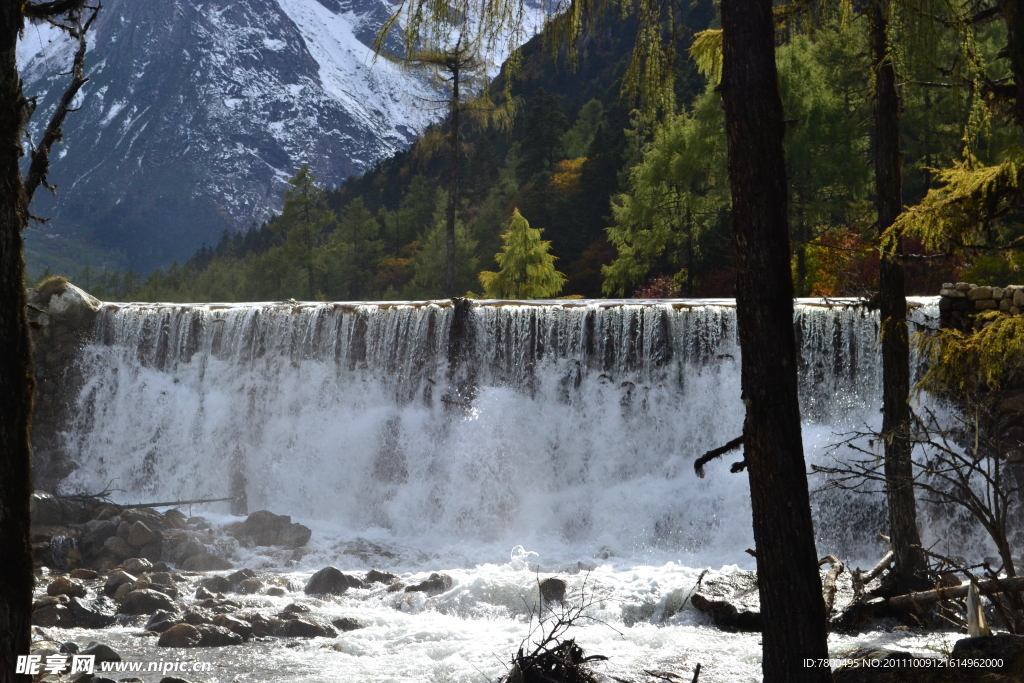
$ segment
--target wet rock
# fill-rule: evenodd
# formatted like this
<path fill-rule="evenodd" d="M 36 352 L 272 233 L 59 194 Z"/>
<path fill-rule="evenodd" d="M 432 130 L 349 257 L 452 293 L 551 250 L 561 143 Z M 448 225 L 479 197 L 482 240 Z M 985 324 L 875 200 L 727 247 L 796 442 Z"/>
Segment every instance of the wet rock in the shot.
<path fill-rule="evenodd" d="M 206 546 L 193 538 L 187 536 L 177 537 L 171 536 L 167 539 L 170 548 L 169 555 L 169 559 L 178 564 L 182 564 L 193 556 L 209 554 Z"/>
<path fill-rule="evenodd" d="M 286 622 L 283 632 L 286 637 L 303 638 L 324 637 L 337 637 L 337 632 L 332 628 L 327 627 L 315 622 L 302 619 L 293 619 Z"/>
<path fill-rule="evenodd" d="M 399 578 L 397 575 L 387 572 L 380 571 L 372 568 L 366 575 L 365 580 L 366 583 L 380 583 L 389 584 L 395 581 Z"/>
<path fill-rule="evenodd" d="M 202 586 L 199 586 L 196 591 L 194 596 L 196 600 L 204 600 L 215 599 L 216 595 L 208 590 Z"/>
<path fill-rule="evenodd" d="M 244 639 L 250 639 L 253 635 L 253 626 L 244 620 L 225 614 L 216 616 L 213 620 L 213 624 L 227 629 L 239 635 Z"/>
<path fill-rule="evenodd" d="M 83 546 L 83 550 L 87 553 L 94 553 L 99 551 L 107 539 L 116 535 L 118 524 L 111 520 L 91 520 L 85 523 L 81 538 Z"/>
<path fill-rule="evenodd" d="M 282 587 L 274 586 L 267 589 L 266 595 L 271 596 L 278 597 L 282 597 L 286 595 L 286 591 Z"/>
<path fill-rule="evenodd" d="M 64 517 L 61 505 L 57 499 L 50 494 L 41 492 L 35 492 L 31 494 L 30 503 L 30 520 L 32 526 L 56 526 L 64 523 Z"/>
<path fill-rule="evenodd" d="M 291 523 L 280 530 L 277 535 L 274 545 L 278 545 L 293 549 L 305 546 L 309 541 L 311 537 L 311 529 L 301 524 L 295 523 Z"/>
<path fill-rule="evenodd" d="M 724 630 L 751 632 L 761 632 L 761 617 L 759 609 L 759 597 L 756 572 L 748 571 L 741 571 L 729 575 L 705 581 L 691 598 L 691 602 L 696 609 L 709 615 L 716 626 Z"/>
<path fill-rule="evenodd" d="M 152 614 L 158 610 L 175 611 L 174 603 L 167 595 L 150 589 L 132 590 L 126 597 L 120 608 L 121 612 L 127 614 Z"/>
<path fill-rule="evenodd" d="M 282 610 L 282 614 L 299 614 L 310 613 L 311 610 L 308 606 L 295 603 L 291 603 Z M 290 617 L 282 617 L 285 618 L 292 618 Z"/>
<path fill-rule="evenodd" d="M 94 656 L 96 664 L 103 662 L 115 662 L 122 661 L 121 656 L 114 650 L 108 646 L 97 642 L 90 642 L 86 647 L 80 650 L 78 654 L 89 656 Z"/>
<path fill-rule="evenodd" d="M 190 683 L 190 682 L 180 678 L 174 677 L 165 677 L 160 679 L 159 683 Z"/>
<path fill-rule="evenodd" d="M 47 588 L 47 594 L 52 596 L 59 595 L 66 595 L 70 597 L 85 597 L 86 593 L 86 589 L 84 585 L 68 577 L 61 576 L 50 583 Z"/>
<path fill-rule="evenodd" d="M 430 594 L 437 594 L 449 590 L 453 584 L 451 577 L 445 574 L 433 573 L 425 581 L 407 587 L 405 592 L 424 592 Z"/>
<path fill-rule="evenodd" d="M 110 505 L 103 505 L 96 509 L 93 515 L 93 519 L 98 520 L 107 520 L 119 515 L 120 511 L 117 507 Z"/>
<path fill-rule="evenodd" d="M 124 539 L 119 536 L 111 536 L 104 541 L 103 546 L 103 550 L 120 560 L 124 560 L 130 557 L 132 553 L 132 549 Z"/>
<path fill-rule="evenodd" d="M 248 568 L 244 568 L 227 575 L 226 579 L 232 584 L 239 584 L 248 579 L 252 579 L 257 577 L 256 572 Z"/>
<path fill-rule="evenodd" d="M 264 585 L 257 579 L 253 578 L 251 579 L 246 579 L 239 584 L 239 592 L 246 594 L 256 594 L 262 591 Z"/>
<path fill-rule="evenodd" d="M 253 629 L 253 635 L 257 637 L 263 637 L 281 634 L 285 626 L 285 622 L 279 619 L 270 618 L 258 613 L 250 615 L 246 616 L 245 620 L 249 622 Z"/>
<path fill-rule="evenodd" d="M 365 628 L 365 626 L 353 618 L 340 618 L 332 620 L 332 625 L 341 631 L 344 632 Z"/>
<path fill-rule="evenodd" d="M 115 571 L 110 573 L 104 585 L 103 592 L 108 595 L 113 595 L 120 585 L 128 583 L 134 585 L 138 580 L 137 576 L 124 571 Z"/>
<path fill-rule="evenodd" d="M 129 593 L 135 590 L 135 584 L 126 584 L 119 585 L 116 590 L 113 597 L 118 601 L 122 601 L 126 599 Z"/>
<path fill-rule="evenodd" d="M 102 596 L 93 600 L 84 600 L 77 598 L 71 598 L 66 606 L 75 625 L 82 628 L 93 629 L 107 628 L 116 622 L 117 605 L 108 598 Z"/>
<path fill-rule="evenodd" d="M 543 601 L 548 603 L 555 602 L 560 602 L 564 601 L 566 590 L 566 583 L 562 580 L 557 578 L 551 577 L 540 583 L 539 587 L 540 595 Z"/>
<path fill-rule="evenodd" d="M 150 617 L 145 626 L 145 630 L 160 633 L 164 632 L 181 622 L 176 617 L 173 613 L 163 610 L 159 610 Z"/>
<path fill-rule="evenodd" d="M 215 593 L 225 593 L 230 591 L 232 587 L 232 583 L 227 577 L 216 575 L 205 578 L 200 582 L 200 586 Z"/>
<path fill-rule="evenodd" d="M 130 558 L 125 560 L 122 564 L 124 571 L 134 575 L 139 575 L 145 572 L 152 570 L 153 565 L 149 560 L 142 558 Z"/>
<path fill-rule="evenodd" d="M 217 647 L 241 644 L 243 640 L 242 636 L 224 627 L 211 624 L 204 624 L 196 627 L 199 631 L 201 635 L 200 647 Z"/>
<path fill-rule="evenodd" d="M 72 578 L 82 580 L 93 580 L 99 578 L 99 574 L 95 571 L 91 569 L 78 568 L 71 571 L 68 575 Z"/>
<path fill-rule="evenodd" d="M 68 596 L 61 595 L 57 596 L 43 595 L 33 603 L 32 608 L 34 610 L 47 606 L 60 604 L 61 605 L 66 605 L 69 600 Z"/>
<path fill-rule="evenodd" d="M 191 556 L 182 563 L 181 568 L 187 571 L 215 571 L 231 569 L 232 565 L 229 561 L 212 554 L 204 554 Z"/>
<path fill-rule="evenodd" d="M 147 545 L 158 536 L 148 526 L 141 521 L 137 521 L 129 528 L 126 540 L 131 547 L 141 547 Z"/>
<path fill-rule="evenodd" d="M 199 646 L 203 638 L 203 636 L 199 629 L 192 625 L 183 623 L 175 625 L 164 631 L 160 637 L 157 644 L 162 647 L 170 647 L 187 648 Z"/>
<path fill-rule="evenodd" d="M 954 645 L 951 659 L 964 660 L 996 659 L 1003 661 L 1003 668 L 995 670 L 1000 673 L 1018 675 L 1024 671 L 1024 636 L 1004 634 L 999 635 L 959 639 Z"/>
<path fill-rule="evenodd" d="M 278 515 L 266 510 L 260 510 L 249 515 L 244 522 L 246 535 L 250 537 L 256 545 L 267 546 L 276 544 L 279 532 L 291 523 L 291 516 Z"/>
<path fill-rule="evenodd" d="M 170 587 L 174 586 L 173 576 L 168 572 L 164 571 L 165 572 L 151 572 L 143 576 L 149 579 L 153 584 Z"/>
<path fill-rule="evenodd" d="M 347 575 L 333 567 L 325 567 L 312 575 L 304 588 L 305 594 L 328 594 L 341 595 L 349 588 L 362 588 L 362 582 L 356 577 Z"/>
<path fill-rule="evenodd" d="M 32 624 L 47 628 L 51 627 L 70 628 L 74 627 L 74 622 L 70 612 L 66 606 L 57 604 L 45 606 L 33 612 L 32 617 Z"/>

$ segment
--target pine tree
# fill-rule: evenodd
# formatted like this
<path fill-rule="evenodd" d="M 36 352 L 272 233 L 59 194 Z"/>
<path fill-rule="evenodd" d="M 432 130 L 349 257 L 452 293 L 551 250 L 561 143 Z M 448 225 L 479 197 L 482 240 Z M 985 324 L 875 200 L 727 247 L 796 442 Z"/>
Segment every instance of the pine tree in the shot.
<path fill-rule="evenodd" d="M 561 291 L 566 281 L 563 274 L 555 270 L 554 262 L 557 257 L 549 253 L 551 242 L 540 240 L 542 230 L 530 228 L 528 221 L 515 209 L 509 224 L 509 231 L 503 235 L 504 247 L 495 257 L 501 269 L 498 273 L 485 271 L 478 275 L 487 297 L 498 299 L 537 299 L 553 297 Z"/>
<path fill-rule="evenodd" d="M 288 258 L 294 263 L 307 271 L 308 299 L 315 299 L 317 292 L 315 284 L 316 276 L 322 269 L 317 258 L 317 249 L 323 242 L 326 228 L 336 220 L 335 213 L 326 207 L 326 191 L 316 184 L 316 177 L 307 164 L 303 164 L 295 176 L 288 181 L 291 187 L 285 192 L 283 210 L 281 216 L 273 225 L 274 229 L 285 236 L 285 251 Z"/>

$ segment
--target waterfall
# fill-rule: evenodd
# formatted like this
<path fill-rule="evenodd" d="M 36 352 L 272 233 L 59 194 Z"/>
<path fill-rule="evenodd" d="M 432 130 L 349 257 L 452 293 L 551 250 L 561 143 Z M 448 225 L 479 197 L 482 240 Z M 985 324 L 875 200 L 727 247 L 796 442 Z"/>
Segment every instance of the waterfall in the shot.
<path fill-rule="evenodd" d="M 92 340 L 78 355 L 83 380 L 64 439 L 71 457 L 82 466 L 63 485 L 66 490 L 99 490 L 112 481 L 126 502 L 224 497 L 243 487 L 250 511 L 261 508 L 426 545 L 466 548 L 467 557 L 491 557 L 489 549 L 515 545 L 637 557 L 686 556 L 699 563 L 732 562 L 752 543 L 747 475 L 730 474 L 727 462 L 710 464 L 705 480 L 694 477 L 693 459 L 740 434 L 743 416 L 735 312 L 732 300 L 249 304 L 228 305 L 104 304 Z M 841 301 L 799 300 L 795 313 L 806 458 L 816 463 L 844 429 L 880 423 L 881 377 L 877 313 Z M 851 555 L 885 525 L 880 507 L 829 493 L 814 495 L 819 550 Z M 913 299 L 914 325 L 934 325 L 938 299 Z"/>

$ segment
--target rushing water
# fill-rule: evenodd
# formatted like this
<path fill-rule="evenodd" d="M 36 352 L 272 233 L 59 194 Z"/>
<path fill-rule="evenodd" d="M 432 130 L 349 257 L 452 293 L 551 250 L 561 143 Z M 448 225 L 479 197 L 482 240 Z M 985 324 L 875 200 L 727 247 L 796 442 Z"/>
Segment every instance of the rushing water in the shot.
<path fill-rule="evenodd" d="M 601 616 L 630 633 L 598 639 L 624 662 L 700 660 L 701 647 L 714 649 L 718 668 L 706 680 L 753 680 L 758 670 L 756 637 L 713 634 L 692 614 L 664 622 L 666 602 L 691 587 L 702 567 L 750 566 L 745 549 L 753 545 L 747 476 L 729 474 L 730 457 L 709 465 L 704 480 L 694 476 L 693 459 L 739 435 L 742 423 L 735 313 L 731 301 L 479 302 L 471 307 L 440 302 L 393 304 L 104 305 L 93 341 L 79 355 L 84 381 L 67 434 L 68 448 L 80 466 L 64 487 L 97 491 L 113 480 L 125 502 L 225 497 L 244 488 L 249 508 L 289 514 L 315 528 L 311 552 L 289 571 L 310 571 L 330 562 L 411 572 L 447 570 L 456 577 L 456 589 L 429 604 L 391 604 L 371 617 L 388 635 L 355 632 L 350 656 L 359 657 L 407 643 L 410 652 L 435 638 L 453 640 L 403 664 L 411 671 L 389 677 L 371 665 L 355 678 L 324 676 L 324 680 L 483 680 L 473 670 L 493 672 L 493 653 L 508 651 L 523 635 L 521 602 L 537 572 L 564 572 L 586 565 L 607 597 Z M 808 463 L 823 462 L 838 433 L 881 422 L 877 314 L 843 302 L 800 300 L 796 310 L 805 447 Z M 813 496 L 819 554 L 832 553 L 865 565 L 882 553 L 875 533 L 886 526 L 879 500 L 821 491 Z M 914 299 L 911 317 L 916 325 L 934 325 L 937 299 Z M 237 551 L 236 561 L 274 565 Z M 479 632 L 479 643 L 463 646 L 463 635 Z M 730 649 L 736 649 L 735 672 L 727 675 Z"/>

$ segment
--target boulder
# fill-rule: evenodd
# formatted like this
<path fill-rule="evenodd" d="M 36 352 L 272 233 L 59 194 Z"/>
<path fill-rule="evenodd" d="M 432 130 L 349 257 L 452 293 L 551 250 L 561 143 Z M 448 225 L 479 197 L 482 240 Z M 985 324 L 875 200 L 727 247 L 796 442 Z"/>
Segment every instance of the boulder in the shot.
<path fill-rule="evenodd" d="M 66 595 L 70 597 L 85 597 L 86 593 L 86 589 L 84 585 L 77 581 L 65 576 L 61 576 L 52 581 L 47 587 L 47 594 L 52 596 L 61 595 Z"/>
<path fill-rule="evenodd" d="M 424 592 L 430 594 L 437 594 L 449 590 L 453 584 L 451 577 L 445 574 L 433 573 L 425 580 L 417 584 L 409 586 L 404 590 L 407 592 Z"/>
<path fill-rule="evenodd" d="M 251 624 L 243 620 L 227 614 L 222 614 L 214 617 L 213 624 L 227 629 L 239 635 L 244 639 L 250 639 L 253 635 L 253 628 Z"/>
<path fill-rule="evenodd" d="M 75 568 L 69 574 L 69 576 L 74 579 L 87 580 L 99 579 L 99 574 L 95 571 L 91 569 L 79 568 Z"/>
<path fill-rule="evenodd" d="M 985 300 L 992 299 L 993 295 L 993 288 L 988 286 L 981 286 L 972 288 L 968 291 L 967 296 L 968 300 L 973 301 Z"/>
<path fill-rule="evenodd" d="M 232 583 L 230 584 L 239 584 L 244 580 L 256 578 L 257 576 L 256 572 L 248 568 L 244 568 L 227 575 L 226 579 Z"/>
<path fill-rule="evenodd" d="M 98 664 L 102 662 L 117 662 L 122 661 L 121 656 L 114 650 L 108 646 L 94 641 L 89 643 L 86 647 L 81 649 L 77 654 L 95 657 L 95 662 Z"/>
<path fill-rule="evenodd" d="M 305 594 L 328 594 L 341 595 L 349 588 L 362 588 L 362 582 L 355 577 L 347 575 L 333 567 L 325 567 L 312 575 L 304 588 Z"/>
<path fill-rule="evenodd" d="M 35 610 L 32 614 L 31 624 L 42 627 L 51 627 L 70 628 L 74 627 L 74 623 L 73 618 L 68 608 L 63 605 L 57 604 L 55 605 L 48 605 Z"/>
<path fill-rule="evenodd" d="M 107 519 L 108 520 L 91 520 L 85 523 L 82 533 L 81 538 L 83 550 L 87 553 L 96 553 L 101 549 L 105 541 L 116 534 L 118 525 L 115 521 Z"/>
<path fill-rule="evenodd" d="M 64 523 L 64 516 L 61 504 L 55 497 L 50 494 L 41 492 L 35 492 L 31 494 L 30 503 L 30 522 L 33 527 L 38 526 L 57 526 Z"/>
<path fill-rule="evenodd" d="M 70 614 L 74 624 L 78 627 L 90 629 L 100 629 L 109 627 L 116 622 L 117 605 L 105 595 L 92 600 L 84 600 L 74 597 L 69 600 L 66 606 Z"/>
<path fill-rule="evenodd" d="M 246 594 L 256 594 L 262 591 L 264 585 L 258 579 L 253 578 L 242 581 L 239 585 L 239 592 Z"/>
<path fill-rule="evenodd" d="M 183 620 L 187 623 L 197 626 L 200 625 L 213 623 L 213 618 L 202 608 L 199 607 L 187 610 L 183 615 Z"/>
<path fill-rule="evenodd" d="M 691 602 L 696 609 L 709 615 L 716 626 L 724 630 L 750 632 L 761 632 L 761 618 L 759 608 L 759 597 L 756 571 L 740 571 L 729 575 L 704 581 L 691 598 Z"/>
<path fill-rule="evenodd" d="M 103 550 L 119 560 L 124 560 L 128 558 L 132 555 L 132 549 L 125 540 L 119 536 L 111 536 L 104 541 L 103 546 Z"/>
<path fill-rule="evenodd" d="M 285 622 L 283 634 L 287 637 L 303 638 L 324 637 L 336 637 L 337 633 L 334 629 L 322 625 L 313 621 L 309 621 L 304 619 L 292 619 Z"/>
<path fill-rule="evenodd" d="M 181 622 L 176 617 L 173 613 L 163 610 L 158 610 L 149 619 L 145 626 L 145 630 L 160 633 L 164 632 Z"/>
<path fill-rule="evenodd" d="M 365 580 L 366 583 L 380 583 L 389 584 L 395 581 L 399 578 L 397 575 L 387 572 L 379 571 L 375 569 L 371 569 L 366 575 Z"/>
<path fill-rule="evenodd" d="M 195 627 L 199 630 L 201 637 L 199 646 L 204 647 L 216 647 L 243 644 L 243 637 L 227 628 L 211 624 L 204 624 Z"/>
<path fill-rule="evenodd" d="M 271 596 L 278 597 L 282 597 L 286 595 L 286 591 L 282 587 L 274 586 L 267 589 L 266 595 Z"/>
<path fill-rule="evenodd" d="M 129 593 L 135 590 L 137 584 L 129 584 L 125 583 L 117 587 L 113 597 L 120 602 L 124 601 Z M 142 588 L 145 586 L 140 586 L 138 587 Z"/>
<path fill-rule="evenodd" d="M 266 510 L 260 510 L 249 515 L 244 522 L 246 535 L 252 538 L 256 545 L 268 546 L 277 544 L 278 533 L 292 522 L 290 516 L 278 515 Z"/>
<path fill-rule="evenodd" d="M 108 595 L 114 595 L 118 587 L 124 584 L 130 584 L 134 585 L 138 580 L 136 576 L 124 571 L 115 571 L 110 573 L 104 585 L 103 592 Z"/>
<path fill-rule="evenodd" d="M 551 577 L 540 583 L 539 587 L 540 595 L 543 601 L 548 603 L 564 601 L 566 590 L 566 585 L 564 581 L 555 577 Z"/>
<path fill-rule="evenodd" d="M 157 644 L 162 647 L 173 647 L 186 648 L 199 646 L 203 638 L 202 634 L 197 627 L 187 624 L 177 624 L 164 631 L 160 637 Z"/>
<path fill-rule="evenodd" d="M 279 531 L 274 545 L 282 546 L 293 549 L 305 546 L 309 541 L 311 537 L 311 529 L 301 524 L 293 523 L 286 526 Z"/>
<path fill-rule="evenodd" d="M 229 592 L 232 588 L 232 582 L 224 576 L 215 575 L 203 579 L 200 583 L 200 587 L 214 593 L 224 593 Z"/>
<path fill-rule="evenodd" d="M 136 521 L 129 528 L 126 540 L 130 546 L 139 548 L 148 544 L 156 538 L 157 534 L 150 529 L 146 524 L 141 521 Z"/>
<path fill-rule="evenodd" d="M 959 639 L 954 645 L 951 659 L 966 660 L 995 659 L 1003 661 L 1003 667 L 995 670 L 1004 675 L 1018 677 L 1024 672 L 1024 636 L 1005 634 L 998 635 Z"/>
<path fill-rule="evenodd" d="M 150 589 L 132 590 L 126 597 L 119 610 L 125 614 L 153 614 L 158 610 L 175 611 L 174 603 L 167 595 Z"/>
<path fill-rule="evenodd" d="M 215 555 L 207 553 L 202 555 L 194 555 L 185 560 L 180 567 L 187 571 L 218 571 L 232 568 L 232 564 L 228 561 Z"/>
<path fill-rule="evenodd" d="M 364 625 L 352 618 L 339 618 L 332 620 L 331 624 L 341 631 L 346 632 L 364 628 Z"/>

